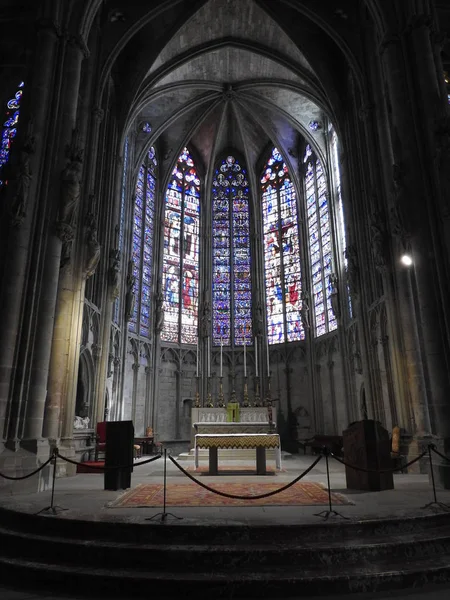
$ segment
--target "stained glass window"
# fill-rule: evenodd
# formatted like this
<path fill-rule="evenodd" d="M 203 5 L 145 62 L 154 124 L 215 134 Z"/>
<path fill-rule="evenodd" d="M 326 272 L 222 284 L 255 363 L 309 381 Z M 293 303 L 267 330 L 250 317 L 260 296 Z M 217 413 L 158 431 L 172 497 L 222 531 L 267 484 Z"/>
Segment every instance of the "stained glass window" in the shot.
<path fill-rule="evenodd" d="M 214 176 L 212 192 L 213 216 L 212 238 L 213 260 L 213 345 L 220 345 L 222 340 L 224 345 L 240 345 L 252 343 L 250 236 L 248 188 L 247 172 L 233 156 L 227 156 L 221 163 Z"/>
<path fill-rule="evenodd" d="M 8 162 L 12 141 L 16 135 L 17 131 L 17 124 L 19 120 L 20 105 L 23 92 L 24 82 L 22 82 L 18 85 L 18 89 L 13 97 L 7 103 L 7 109 L 5 115 L 6 119 L 3 124 L 0 146 L 0 174 L 4 165 Z M 7 184 L 6 180 L 0 178 L 0 187 Z"/>
<path fill-rule="evenodd" d="M 304 338 L 304 331 L 301 319 L 301 270 L 299 246 L 299 234 L 297 200 L 295 190 L 286 165 L 280 152 L 274 147 L 261 177 L 264 245 L 264 256 L 268 337 L 269 344 L 297 341 Z"/>
<path fill-rule="evenodd" d="M 161 341 L 190 344 L 197 344 L 199 280 L 199 226 L 200 204 L 200 181 L 192 158 L 187 148 L 184 148 L 173 171 L 166 193 L 163 265 L 164 321 L 161 337 Z"/>
<path fill-rule="evenodd" d="M 319 336 L 336 329 L 337 323 L 331 305 L 331 297 L 332 287 L 329 276 L 332 272 L 332 245 L 328 199 L 325 176 L 321 162 L 316 158 L 308 144 L 305 152 L 304 161 L 306 167 L 305 176 L 305 189 L 311 275 L 315 335 Z"/>
<path fill-rule="evenodd" d="M 135 278 L 134 291 L 136 300 L 133 314 L 129 322 L 129 330 L 148 338 L 150 331 L 150 316 L 152 273 L 152 261 L 154 226 L 154 219 L 156 184 L 156 175 L 157 159 L 153 146 L 149 151 L 144 164 L 140 167 L 135 191 L 134 220 L 132 246 L 133 274 Z"/>

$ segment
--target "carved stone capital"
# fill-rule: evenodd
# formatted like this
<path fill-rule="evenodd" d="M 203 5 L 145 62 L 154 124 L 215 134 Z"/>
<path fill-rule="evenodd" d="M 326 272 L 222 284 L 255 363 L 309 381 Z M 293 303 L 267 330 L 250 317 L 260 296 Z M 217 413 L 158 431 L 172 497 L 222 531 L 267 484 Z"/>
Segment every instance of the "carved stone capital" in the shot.
<path fill-rule="evenodd" d="M 378 50 L 381 57 L 389 47 L 395 46 L 400 44 L 401 40 L 399 33 L 393 32 L 388 32 L 382 39 L 379 45 Z"/>
<path fill-rule="evenodd" d="M 70 242 L 74 239 L 75 229 L 74 227 L 63 222 L 56 222 L 55 227 L 57 237 L 64 243 Z"/>
<path fill-rule="evenodd" d="M 90 52 L 84 39 L 81 35 L 74 35 L 66 33 L 65 36 L 66 42 L 68 46 L 75 48 L 82 52 L 83 56 L 85 59 L 89 58 Z"/>
<path fill-rule="evenodd" d="M 92 111 L 92 115 L 96 121 L 100 123 L 103 120 L 104 116 L 104 110 L 100 107 L 94 107 Z"/>

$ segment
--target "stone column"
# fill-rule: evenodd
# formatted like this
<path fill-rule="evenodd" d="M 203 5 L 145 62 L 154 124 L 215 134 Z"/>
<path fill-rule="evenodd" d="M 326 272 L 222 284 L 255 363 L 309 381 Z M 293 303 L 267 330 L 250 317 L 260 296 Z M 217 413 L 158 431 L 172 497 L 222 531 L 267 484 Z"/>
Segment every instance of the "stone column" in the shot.
<path fill-rule="evenodd" d="M 401 240 L 403 246 L 411 250 L 414 263 L 407 272 L 402 272 L 396 261 L 394 267 L 398 286 L 408 300 L 402 312 L 404 341 L 409 357 L 408 364 L 410 376 L 409 385 L 416 423 L 416 432 L 420 437 L 429 432 L 430 424 L 435 433 L 443 439 L 450 438 L 450 405 L 448 401 L 449 381 L 445 356 L 448 351 L 445 330 L 449 300 L 447 296 L 443 263 L 441 234 L 438 229 L 438 214 L 434 195 L 439 187 L 433 174 L 432 156 L 434 148 L 430 139 L 426 113 L 434 114 L 438 94 L 434 62 L 430 46 L 430 32 L 427 15 L 414 15 L 400 34 L 385 40 L 383 58 L 386 63 L 387 79 L 392 110 L 394 161 L 394 184 L 393 229 Z M 408 73 L 414 73 L 414 80 L 407 78 Z"/>
<path fill-rule="evenodd" d="M 20 322 L 22 307 L 21 302 L 26 284 L 28 257 L 32 242 L 31 232 L 35 223 L 34 215 L 38 198 L 38 176 L 45 149 L 43 143 L 37 143 L 35 151 L 30 158 L 32 177 L 23 221 L 11 230 L 11 237 L 4 258 L 5 262 L 4 266 L 5 280 L 1 287 L 0 310 L 2 317 L 2 326 L 0 330 L 0 440 L 5 432 L 5 421 L 8 403 L 12 401 L 12 393 L 11 384 L 14 379 L 14 356 L 16 355 L 20 329 Z M 32 135 L 37 140 L 45 140 L 51 104 L 52 81 L 55 59 L 57 36 L 56 28 L 51 24 L 46 22 L 38 24 L 35 53 L 36 63 L 30 84 L 24 86 L 24 100 L 28 94 L 29 98 L 24 107 L 29 106 L 28 115 L 21 108 L 18 143 L 22 138 L 20 128 L 26 127 L 31 118 L 33 126 Z M 9 434 L 16 438 L 17 431 Z"/>
<path fill-rule="evenodd" d="M 67 350 L 64 343 L 62 315 L 56 315 L 57 321 L 55 326 L 55 313 L 61 262 L 62 238 L 67 242 L 71 242 L 62 232 L 57 235 L 55 224 L 52 221 L 46 252 L 43 279 L 43 293 L 40 301 L 35 339 L 36 350 L 31 368 L 29 393 L 24 436 L 26 440 L 39 440 L 42 436 L 43 422 L 52 344 L 52 338 L 62 341 L 58 360 L 65 357 Z M 61 210 L 61 202 L 59 186 L 60 182 L 58 175 L 64 167 L 63 147 L 71 141 L 75 129 L 79 88 L 82 62 L 85 50 L 80 40 L 69 38 L 66 42 L 66 51 L 64 63 L 64 86 L 61 103 L 59 136 L 60 140 L 59 150 L 60 156 L 57 162 L 55 181 L 57 190 L 52 197 Z M 55 402 L 49 408 L 49 412 L 57 412 L 60 405 L 60 397 L 55 397 Z M 78 212 L 78 206 L 74 206 L 74 213 Z M 51 419 L 52 423 L 56 423 L 56 419 Z M 51 432 L 52 436 L 55 432 L 53 427 Z M 59 375 L 64 379 L 64 372 Z M 81 149 L 72 148 L 77 152 Z"/>

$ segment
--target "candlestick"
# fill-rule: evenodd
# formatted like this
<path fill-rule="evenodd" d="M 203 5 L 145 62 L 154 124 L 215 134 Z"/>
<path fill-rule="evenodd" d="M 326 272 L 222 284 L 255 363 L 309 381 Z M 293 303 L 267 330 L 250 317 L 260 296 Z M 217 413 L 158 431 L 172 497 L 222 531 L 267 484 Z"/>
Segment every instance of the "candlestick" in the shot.
<path fill-rule="evenodd" d="M 270 367 L 269 352 L 269 342 L 267 337 L 267 345 L 266 343 L 267 351 L 267 372 L 269 375 L 270 371 Z"/>
<path fill-rule="evenodd" d="M 246 364 L 246 343 L 244 339 L 244 377 L 248 376 L 247 375 Z"/>
<path fill-rule="evenodd" d="M 196 377 L 199 377 L 199 339 L 197 339 L 197 348 L 196 365 Z"/>
<path fill-rule="evenodd" d="M 255 335 L 255 342 L 254 340 L 255 346 L 255 363 L 256 373 L 256 377 L 258 377 L 258 351 L 257 338 Z"/>
<path fill-rule="evenodd" d="M 223 375 L 223 340 L 221 337 L 220 355 L 220 377 L 224 376 Z"/>

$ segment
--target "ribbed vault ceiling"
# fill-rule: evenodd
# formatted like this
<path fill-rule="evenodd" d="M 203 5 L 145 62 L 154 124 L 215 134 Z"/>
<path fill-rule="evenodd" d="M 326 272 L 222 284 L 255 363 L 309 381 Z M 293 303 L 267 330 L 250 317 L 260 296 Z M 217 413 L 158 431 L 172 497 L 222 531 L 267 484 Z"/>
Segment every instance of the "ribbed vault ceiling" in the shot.
<path fill-rule="evenodd" d="M 299 136 L 309 137 L 318 150 L 323 149 L 323 129 L 313 133 L 307 125 L 312 121 L 323 122 L 328 111 L 326 95 L 308 60 L 277 22 L 253 0 L 209 0 L 170 37 L 151 65 L 135 96 L 127 126 L 140 128 L 143 122 L 150 122 L 152 129 L 151 134 L 139 134 L 140 152 L 137 157 L 138 163 L 149 144 L 159 146 L 162 165 L 167 175 L 184 144 L 192 144 L 203 162 L 204 175 L 208 175 L 222 153 L 234 148 L 246 161 L 249 168 L 255 167 L 269 145 L 276 143 L 295 172 Z"/>

